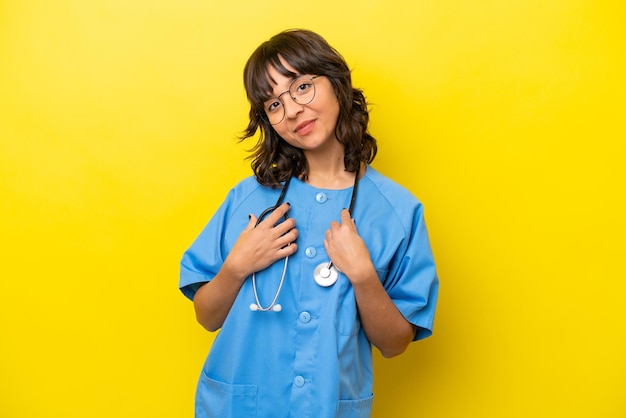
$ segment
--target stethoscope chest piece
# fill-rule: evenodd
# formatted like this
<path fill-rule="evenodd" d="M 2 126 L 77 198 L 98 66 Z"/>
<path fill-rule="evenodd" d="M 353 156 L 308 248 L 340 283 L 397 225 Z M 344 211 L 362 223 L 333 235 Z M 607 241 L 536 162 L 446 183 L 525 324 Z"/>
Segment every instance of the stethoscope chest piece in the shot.
<path fill-rule="evenodd" d="M 320 286 L 324 287 L 328 287 L 332 285 L 337 281 L 338 277 L 338 270 L 332 265 L 329 266 L 330 263 L 326 262 L 323 262 L 316 267 L 314 271 L 314 279 L 316 283 Z"/>

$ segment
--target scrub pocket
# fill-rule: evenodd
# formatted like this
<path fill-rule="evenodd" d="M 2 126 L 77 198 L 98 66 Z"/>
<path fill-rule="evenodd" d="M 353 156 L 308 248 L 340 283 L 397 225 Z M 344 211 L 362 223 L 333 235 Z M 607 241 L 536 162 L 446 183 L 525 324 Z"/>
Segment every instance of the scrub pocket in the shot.
<path fill-rule="evenodd" d="M 203 371 L 197 389 L 195 407 L 195 418 L 230 418 L 249 417 L 253 418 L 257 416 L 257 385 L 229 384 L 210 379 Z"/>
<path fill-rule="evenodd" d="M 338 404 L 336 418 L 370 418 L 372 409 L 373 400 L 373 396 L 364 399 L 354 400 L 341 400 Z"/>

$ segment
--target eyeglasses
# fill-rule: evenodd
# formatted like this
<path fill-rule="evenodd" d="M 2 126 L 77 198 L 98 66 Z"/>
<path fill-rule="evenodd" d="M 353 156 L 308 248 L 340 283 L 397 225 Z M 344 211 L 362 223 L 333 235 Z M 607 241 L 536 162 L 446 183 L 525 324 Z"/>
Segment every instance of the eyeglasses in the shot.
<path fill-rule="evenodd" d="M 294 102 L 301 105 L 305 105 L 313 101 L 315 94 L 315 83 L 312 81 L 320 76 L 301 76 L 294 80 L 290 84 L 289 89 L 281 93 L 277 97 L 266 100 L 263 106 L 264 111 L 259 115 L 272 125 L 279 124 L 284 119 L 285 113 L 285 106 L 282 97 L 285 93 L 289 93 L 289 95 Z"/>

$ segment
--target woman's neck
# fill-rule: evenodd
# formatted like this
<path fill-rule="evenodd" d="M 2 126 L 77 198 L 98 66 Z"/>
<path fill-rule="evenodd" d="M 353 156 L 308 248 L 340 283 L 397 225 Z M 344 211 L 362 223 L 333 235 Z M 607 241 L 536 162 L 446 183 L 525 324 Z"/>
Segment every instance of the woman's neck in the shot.
<path fill-rule="evenodd" d="M 354 174 L 345 170 L 343 146 L 339 146 L 327 151 L 321 152 L 305 151 L 305 156 L 308 166 L 308 176 L 306 182 L 316 187 L 330 189 L 341 189 L 349 187 L 353 184 L 354 178 Z"/>
<path fill-rule="evenodd" d="M 332 160 L 327 157 L 323 162 L 316 163 L 315 160 L 307 159 L 309 166 L 308 176 L 306 183 L 318 188 L 334 190 L 340 190 L 353 186 L 355 179 L 355 173 L 347 171 L 345 168 L 343 154 L 339 160 Z M 362 162 L 359 172 L 359 177 L 364 176 L 366 169 L 366 165 Z"/>

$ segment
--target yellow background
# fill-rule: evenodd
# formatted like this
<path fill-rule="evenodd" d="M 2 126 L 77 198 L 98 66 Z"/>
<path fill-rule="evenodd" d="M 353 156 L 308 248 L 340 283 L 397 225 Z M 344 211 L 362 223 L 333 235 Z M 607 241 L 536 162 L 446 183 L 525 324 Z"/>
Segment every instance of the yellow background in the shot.
<path fill-rule="evenodd" d="M 0 418 L 51 417 L 192 417 L 194 384 L 213 337 L 195 323 L 192 306 L 177 290 L 179 259 L 234 183 L 251 172 L 244 158 L 250 143 L 237 144 L 236 137 L 246 124 L 247 106 L 242 85 L 242 65 L 257 45 L 285 27 L 306 27 L 319 32 L 344 55 L 372 105 L 372 130 L 381 148 L 374 167 L 406 186 L 423 201 L 442 284 L 434 337 L 412 346 L 403 356 L 386 361 L 377 355 L 374 417 L 626 417 L 626 359 L 624 174 L 625 156 L 625 3 L 621 1 L 576 0 L 562 1 L 317 1 L 312 3 L 197 0 L 14 0 L 0 3 Z"/>

